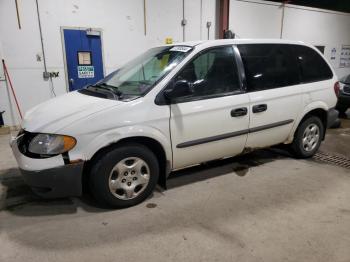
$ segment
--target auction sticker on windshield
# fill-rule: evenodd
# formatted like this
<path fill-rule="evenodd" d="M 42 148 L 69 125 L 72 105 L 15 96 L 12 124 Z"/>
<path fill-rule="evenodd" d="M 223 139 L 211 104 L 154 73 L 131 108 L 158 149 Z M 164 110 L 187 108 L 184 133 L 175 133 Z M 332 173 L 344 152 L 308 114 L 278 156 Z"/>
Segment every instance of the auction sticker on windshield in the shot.
<path fill-rule="evenodd" d="M 185 46 L 175 46 L 171 48 L 170 51 L 186 52 L 187 52 L 192 49 L 190 48 L 192 47 Z"/>
<path fill-rule="evenodd" d="M 78 66 L 78 78 L 94 78 L 94 66 Z"/>

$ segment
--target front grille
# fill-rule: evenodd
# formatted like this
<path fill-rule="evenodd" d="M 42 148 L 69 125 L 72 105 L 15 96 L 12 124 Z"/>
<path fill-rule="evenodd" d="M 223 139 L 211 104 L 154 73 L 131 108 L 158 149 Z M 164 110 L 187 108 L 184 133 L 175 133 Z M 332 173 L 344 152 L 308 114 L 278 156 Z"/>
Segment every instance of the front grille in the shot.
<path fill-rule="evenodd" d="M 343 92 L 350 95 L 350 85 L 344 85 L 343 90 Z"/>

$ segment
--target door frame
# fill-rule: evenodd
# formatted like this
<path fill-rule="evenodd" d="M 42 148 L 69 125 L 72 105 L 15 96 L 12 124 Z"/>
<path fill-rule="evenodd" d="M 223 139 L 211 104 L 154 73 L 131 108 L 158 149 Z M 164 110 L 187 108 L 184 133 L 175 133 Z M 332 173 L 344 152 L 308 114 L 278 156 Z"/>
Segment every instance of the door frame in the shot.
<path fill-rule="evenodd" d="M 103 31 L 101 28 L 85 27 L 79 27 L 65 26 L 61 26 L 60 29 L 61 39 L 63 55 L 64 67 L 65 76 L 66 92 L 69 93 L 69 82 L 68 71 L 66 53 L 65 42 L 64 35 L 64 31 L 65 29 L 76 30 L 86 30 L 91 29 L 91 30 L 100 32 L 101 45 L 102 59 L 102 69 L 104 77 L 105 75 L 105 64 L 104 62 L 105 60 L 103 44 Z"/>

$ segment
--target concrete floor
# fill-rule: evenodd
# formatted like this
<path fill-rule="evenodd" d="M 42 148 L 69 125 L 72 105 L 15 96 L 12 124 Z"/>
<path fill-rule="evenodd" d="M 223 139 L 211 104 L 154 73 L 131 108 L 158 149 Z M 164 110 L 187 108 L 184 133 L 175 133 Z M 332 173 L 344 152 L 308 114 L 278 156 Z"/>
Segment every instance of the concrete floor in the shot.
<path fill-rule="evenodd" d="M 46 201 L 37 199 L 23 183 L 18 173 L 17 166 L 10 152 L 7 136 L 0 136 L 0 204 L 3 208 L 0 212 L 0 261 L 133 261 L 299 261 L 339 261 L 350 262 L 350 170 L 317 162 L 313 160 L 295 160 L 282 151 L 276 150 L 263 150 L 247 155 L 221 161 L 179 172 L 168 181 L 169 189 L 163 192 L 158 190 L 145 202 L 138 206 L 123 210 L 108 210 L 97 208 L 89 198 L 74 198 Z M 343 128 L 329 131 L 326 142 L 322 145 L 322 150 L 349 157 L 350 147 L 350 121 L 343 121 Z"/>

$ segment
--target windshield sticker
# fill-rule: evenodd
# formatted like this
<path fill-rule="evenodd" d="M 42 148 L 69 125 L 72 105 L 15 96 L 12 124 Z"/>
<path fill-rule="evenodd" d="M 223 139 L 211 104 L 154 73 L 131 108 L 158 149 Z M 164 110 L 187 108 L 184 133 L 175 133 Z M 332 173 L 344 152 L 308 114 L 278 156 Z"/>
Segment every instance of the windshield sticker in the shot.
<path fill-rule="evenodd" d="M 186 52 L 190 51 L 191 49 L 191 47 L 185 46 L 175 46 L 171 48 L 170 51 Z"/>

